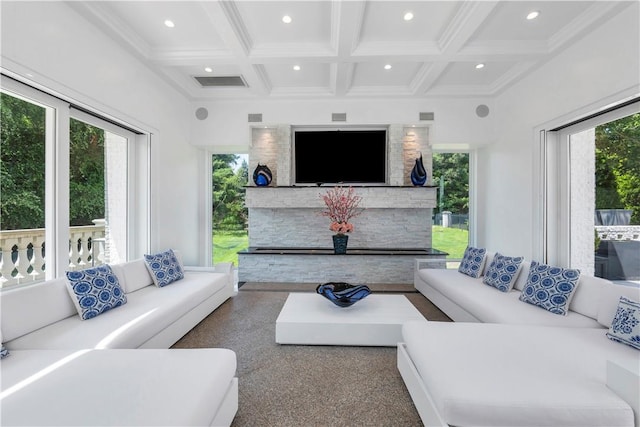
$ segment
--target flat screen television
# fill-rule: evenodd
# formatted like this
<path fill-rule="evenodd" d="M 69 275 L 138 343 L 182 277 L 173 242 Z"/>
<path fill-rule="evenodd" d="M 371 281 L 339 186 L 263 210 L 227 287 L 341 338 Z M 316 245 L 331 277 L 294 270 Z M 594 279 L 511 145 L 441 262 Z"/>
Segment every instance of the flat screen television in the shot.
<path fill-rule="evenodd" d="M 387 180 L 387 129 L 334 129 L 332 130 L 294 130 L 293 141 L 294 183 L 299 184 L 385 184 Z"/>

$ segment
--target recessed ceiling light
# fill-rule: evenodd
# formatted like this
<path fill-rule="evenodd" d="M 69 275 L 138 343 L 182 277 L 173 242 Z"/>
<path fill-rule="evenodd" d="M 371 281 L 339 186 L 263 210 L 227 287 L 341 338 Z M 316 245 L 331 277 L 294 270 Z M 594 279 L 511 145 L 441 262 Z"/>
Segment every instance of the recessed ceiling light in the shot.
<path fill-rule="evenodd" d="M 526 17 L 527 20 L 531 20 L 535 19 L 539 16 L 540 12 L 538 11 L 531 11 Z"/>
<path fill-rule="evenodd" d="M 385 70 L 389 70 L 393 67 L 389 64 L 386 64 L 384 67 Z"/>
<path fill-rule="evenodd" d="M 164 25 L 170 28 L 176 27 L 175 26 L 174 22 L 168 19 L 164 21 Z"/>
<path fill-rule="evenodd" d="M 211 73 L 214 70 L 210 67 L 206 67 L 204 68 L 205 72 Z"/>
<path fill-rule="evenodd" d="M 403 18 L 405 21 L 409 21 L 413 19 L 414 18 L 414 14 L 411 12 L 406 12 Z"/>
<path fill-rule="evenodd" d="M 302 68 L 298 65 L 294 65 L 293 68 L 293 70 L 298 71 Z"/>
<path fill-rule="evenodd" d="M 474 67 L 477 69 L 481 69 L 485 67 L 485 64 L 483 63 L 479 63 Z"/>
<path fill-rule="evenodd" d="M 283 16 L 282 20 L 283 22 L 288 24 L 292 22 L 292 18 L 288 15 L 284 15 L 286 16 Z"/>

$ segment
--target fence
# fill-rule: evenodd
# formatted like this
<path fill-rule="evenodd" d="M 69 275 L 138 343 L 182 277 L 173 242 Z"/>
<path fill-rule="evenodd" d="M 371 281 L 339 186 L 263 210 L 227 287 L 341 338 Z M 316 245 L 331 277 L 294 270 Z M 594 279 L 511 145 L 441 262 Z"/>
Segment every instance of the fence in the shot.
<path fill-rule="evenodd" d="M 449 213 L 445 215 L 442 213 L 437 213 L 432 216 L 433 225 L 443 226 L 443 217 L 448 216 L 449 218 L 448 227 L 469 230 L 469 214 L 461 214 Z"/>
<path fill-rule="evenodd" d="M 45 253 L 45 229 L 35 229 L 0 231 L 0 288 L 18 284 L 40 281 L 45 279 L 46 258 Z M 78 270 L 91 266 L 105 263 L 104 249 L 105 227 L 103 222 L 97 225 L 70 227 L 69 262 L 69 270 Z"/>

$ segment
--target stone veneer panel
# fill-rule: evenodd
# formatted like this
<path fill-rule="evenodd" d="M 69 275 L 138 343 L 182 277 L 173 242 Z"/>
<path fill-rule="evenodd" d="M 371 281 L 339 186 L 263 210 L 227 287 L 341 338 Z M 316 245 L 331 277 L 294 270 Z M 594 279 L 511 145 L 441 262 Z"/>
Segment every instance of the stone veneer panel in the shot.
<path fill-rule="evenodd" d="M 329 220 L 319 215 L 320 209 L 289 209 L 285 212 L 281 209 L 269 209 L 257 208 L 251 210 L 249 225 L 250 247 L 332 248 L 332 234 L 329 228 Z M 406 249 L 431 247 L 431 209 L 375 209 L 368 209 L 361 215 L 353 219 L 355 230 L 349 234 L 348 246 L 354 248 L 399 248 Z"/>
<path fill-rule="evenodd" d="M 256 247 L 332 248 L 332 241 L 328 219 L 318 214 L 325 208 L 320 196 L 331 187 L 290 186 L 293 181 L 291 161 L 291 125 L 276 125 L 265 128 L 253 128 L 249 156 L 249 180 L 246 197 L 246 205 L 249 210 L 249 246 Z M 417 188 L 411 185 L 410 173 L 417 157 L 422 153 L 424 165 L 430 179 L 432 175 L 431 149 L 428 126 L 413 127 L 394 124 L 388 126 L 388 145 L 387 186 L 354 186 L 358 195 L 362 196 L 362 214 L 352 220 L 356 229 L 349 236 L 349 248 L 397 248 L 410 249 L 431 247 L 431 211 L 436 205 L 436 189 L 427 187 Z M 334 280 L 367 283 L 412 283 L 414 256 L 384 256 L 378 255 L 334 256 L 264 254 L 239 254 L 239 278 L 243 281 L 280 281 L 317 282 Z M 258 163 L 267 165 L 273 173 L 272 186 L 256 188 L 251 176 Z"/>
<path fill-rule="evenodd" d="M 244 254 L 240 253 L 238 275 L 240 281 L 247 282 L 278 282 L 321 283 L 332 281 L 342 281 L 354 284 L 374 284 L 378 283 L 395 284 L 408 284 L 413 283 L 415 255 L 308 255 Z"/>
<path fill-rule="evenodd" d="M 416 158 L 417 160 L 422 153 L 423 163 L 427 173 L 427 185 L 432 185 L 432 150 L 429 142 L 429 128 L 425 127 L 404 127 L 403 132 L 402 156 L 403 162 L 403 185 L 412 185 L 410 174 L 415 164 Z"/>

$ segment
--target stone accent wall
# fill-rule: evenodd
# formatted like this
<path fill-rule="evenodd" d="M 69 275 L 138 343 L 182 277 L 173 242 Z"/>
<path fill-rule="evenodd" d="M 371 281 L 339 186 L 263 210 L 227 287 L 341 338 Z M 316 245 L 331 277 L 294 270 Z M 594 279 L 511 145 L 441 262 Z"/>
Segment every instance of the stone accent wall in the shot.
<path fill-rule="evenodd" d="M 345 281 L 354 284 L 374 284 L 378 283 L 393 284 L 413 284 L 415 258 L 411 256 L 395 255 L 390 256 L 370 255 L 357 256 L 345 255 L 260 255 L 239 255 L 239 281 L 252 282 L 277 282 L 320 283 L 332 281 L 339 282 Z"/>
<path fill-rule="evenodd" d="M 279 247 L 324 248 L 332 246 L 331 232 L 328 228 L 329 220 L 319 214 L 325 208 L 320 196 L 332 187 L 248 187 L 246 195 L 246 204 L 249 209 L 249 247 Z M 360 205 L 363 210 L 361 214 L 352 220 L 355 230 L 349 234 L 349 246 L 360 248 L 431 248 L 431 221 L 432 209 L 436 204 L 436 188 L 417 187 L 354 187 L 356 194 L 363 198 Z"/>
<path fill-rule="evenodd" d="M 291 127 L 287 125 L 276 125 L 265 128 L 253 128 L 249 157 L 249 181 L 246 196 L 246 205 L 249 211 L 249 246 L 253 248 L 332 248 L 332 233 L 329 229 L 329 220 L 319 214 L 325 208 L 321 196 L 331 187 L 293 186 L 291 159 Z M 387 185 L 373 186 L 354 186 L 358 195 L 362 197 L 362 214 L 352 220 L 355 230 L 349 234 L 348 248 L 371 249 L 425 249 L 431 247 L 431 222 L 432 210 L 436 205 L 436 189 L 432 187 L 413 187 L 409 176 L 416 160 L 422 152 L 424 165 L 430 178 L 432 174 L 431 147 L 429 141 L 429 128 L 393 124 L 388 127 Z M 239 254 L 239 280 L 244 281 L 292 281 L 313 282 L 334 280 L 367 283 L 412 283 L 414 256 L 346 255 L 333 256 L 280 254 Z M 258 163 L 267 165 L 273 173 L 273 181 L 269 187 L 256 187 L 251 176 Z"/>
<path fill-rule="evenodd" d="M 429 143 L 429 128 L 425 127 L 403 127 L 402 149 L 403 171 L 402 180 L 402 185 L 412 185 L 410 175 L 416 161 L 422 154 L 423 164 L 427 172 L 427 185 L 433 184 L 432 163 L 432 149 Z"/>
<path fill-rule="evenodd" d="M 301 208 L 288 210 L 284 216 L 281 209 L 271 209 L 257 208 L 251 210 L 249 225 L 250 247 L 332 248 L 332 234 L 328 219 L 319 215 L 320 209 Z M 423 248 L 431 246 L 431 227 L 427 225 L 430 221 L 431 209 L 395 209 L 391 212 L 387 209 L 368 209 L 352 221 L 356 230 L 349 234 L 349 247 L 356 248 Z"/>

